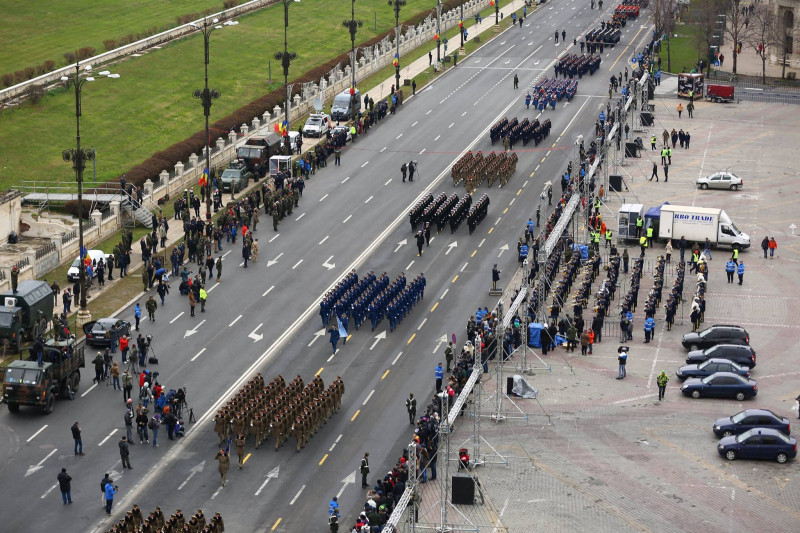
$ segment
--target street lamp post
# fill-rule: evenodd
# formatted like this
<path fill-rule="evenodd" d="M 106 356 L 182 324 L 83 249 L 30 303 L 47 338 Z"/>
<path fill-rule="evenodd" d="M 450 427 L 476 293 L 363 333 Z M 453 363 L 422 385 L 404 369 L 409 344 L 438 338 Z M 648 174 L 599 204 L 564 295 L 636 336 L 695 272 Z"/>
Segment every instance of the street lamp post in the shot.
<path fill-rule="evenodd" d="M 79 255 L 81 264 L 79 270 L 80 296 L 80 308 L 77 315 L 77 326 L 81 327 L 91 320 L 91 315 L 87 307 L 87 297 L 86 274 L 83 259 L 85 252 L 84 246 L 82 196 L 83 174 L 87 160 L 94 160 L 94 150 L 86 150 L 81 148 L 80 122 L 81 112 L 81 93 L 83 86 L 86 82 L 95 81 L 91 65 L 87 65 L 81 73 L 79 62 L 75 64 L 74 79 L 63 75 L 60 80 L 66 83 L 72 81 L 75 91 L 76 141 L 76 148 L 65 149 L 61 154 L 64 161 L 71 162 L 76 175 L 77 186 L 78 210 Z M 96 75 L 100 77 L 119 78 L 119 74 L 112 74 L 108 71 L 102 71 Z"/>
<path fill-rule="evenodd" d="M 352 0 L 351 5 L 351 19 L 342 21 L 342 25 L 348 29 L 351 37 L 351 87 L 350 91 L 351 95 L 351 120 L 356 121 L 355 89 L 356 85 L 355 76 L 356 61 L 355 38 L 357 32 L 357 28 L 363 26 L 363 21 L 355 19 L 354 10 L 355 0 Z"/>
<path fill-rule="evenodd" d="M 210 34 L 216 29 L 222 29 L 222 25 L 218 25 L 219 19 L 215 18 L 210 21 L 205 16 L 202 26 L 194 23 L 189 24 L 200 30 L 203 35 L 204 41 L 204 89 L 200 89 L 193 91 L 193 97 L 200 100 L 204 111 L 205 121 L 206 160 L 204 193 L 206 204 L 206 219 L 211 221 L 211 183 L 210 160 L 210 142 L 209 121 L 210 111 L 213 101 L 221 96 L 221 92 L 215 89 L 210 89 L 208 85 L 208 70 L 210 54 L 209 51 L 209 44 Z M 224 25 L 235 25 L 239 22 L 233 21 L 225 21 Z"/>
<path fill-rule="evenodd" d="M 396 51 L 394 63 L 395 68 L 396 90 L 400 90 L 400 77 L 399 54 L 399 42 L 401 31 L 399 21 L 400 9 L 407 4 L 406 0 L 388 0 L 388 5 L 393 6 L 395 15 L 396 41 L 395 39 L 396 47 Z"/>
<path fill-rule="evenodd" d="M 441 34 L 440 36 L 441 30 L 440 23 L 442 7 L 442 4 L 441 0 L 437 0 L 437 4 L 436 8 L 437 12 L 437 23 L 436 38 L 437 60 L 437 64 L 441 62 L 440 46 L 441 42 Z"/>
<path fill-rule="evenodd" d="M 460 46 L 462 53 L 464 48 L 464 27 L 463 20 L 464 16 L 463 7 L 463 0 L 460 5 L 460 18 L 459 22 L 460 42 Z"/>
<path fill-rule="evenodd" d="M 491 3 L 493 3 L 495 8 L 496 19 L 495 26 L 499 26 L 499 0 L 491 0 Z"/>
<path fill-rule="evenodd" d="M 284 138 L 284 150 L 287 155 L 292 155 L 292 149 L 289 134 L 291 96 L 288 81 L 288 77 L 291 61 L 297 58 L 297 53 L 288 51 L 288 41 L 289 7 L 291 0 L 283 0 L 284 8 L 284 51 L 274 53 L 274 58 L 280 61 L 283 69 L 284 79 L 285 98 L 284 107 L 284 118 L 285 130 L 281 128 L 282 135 Z M 301 0 L 294 0 L 293 1 L 298 2 Z"/>

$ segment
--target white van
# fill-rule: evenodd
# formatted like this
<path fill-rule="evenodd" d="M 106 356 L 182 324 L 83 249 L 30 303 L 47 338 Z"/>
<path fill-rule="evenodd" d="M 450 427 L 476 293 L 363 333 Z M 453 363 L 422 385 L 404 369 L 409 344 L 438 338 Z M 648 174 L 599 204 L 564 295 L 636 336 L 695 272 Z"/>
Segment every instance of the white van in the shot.
<path fill-rule="evenodd" d="M 73 262 L 67 272 L 67 279 L 72 282 L 79 280 L 80 272 L 79 268 L 82 262 L 79 255 Z M 103 259 L 107 264 L 107 255 L 101 250 L 88 250 L 87 254 L 91 259 L 95 263 L 101 259 Z"/>

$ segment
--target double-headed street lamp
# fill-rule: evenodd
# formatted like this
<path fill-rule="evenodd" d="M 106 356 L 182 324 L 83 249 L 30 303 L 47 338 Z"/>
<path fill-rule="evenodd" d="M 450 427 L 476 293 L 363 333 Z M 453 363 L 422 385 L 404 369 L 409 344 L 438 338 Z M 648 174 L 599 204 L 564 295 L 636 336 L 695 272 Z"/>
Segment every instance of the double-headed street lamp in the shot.
<path fill-rule="evenodd" d="M 283 137 L 284 149 L 286 155 L 292 155 L 292 148 L 289 135 L 290 119 L 290 112 L 291 96 L 288 83 L 289 68 L 292 60 L 297 59 L 297 53 L 288 51 L 288 39 L 287 35 L 289 22 L 289 7 L 291 0 L 283 0 L 284 8 L 284 48 L 283 52 L 277 52 L 273 55 L 275 59 L 281 61 L 284 77 L 285 98 L 284 107 L 284 122 L 285 128 L 281 126 L 281 133 Z M 296 3 L 301 0 L 292 0 Z"/>
<path fill-rule="evenodd" d="M 351 37 L 351 87 L 350 91 L 351 97 L 351 117 L 354 122 L 357 117 L 356 113 L 355 94 L 355 89 L 356 85 L 355 78 L 356 57 L 355 44 L 355 39 L 357 31 L 357 28 L 363 26 L 363 21 L 355 19 L 354 10 L 355 0 L 352 0 L 351 11 L 351 19 L 342 21 L 342 25 L 348 29 Z"/>
<path fill-rule="evenodd" d="M 495 9 L 496 20 L 495 25 L 499 27 L 499 0 L 490 0 L 490 5 L 494 5 Z"/>
<path fill-rule="evenodd" d="M 82 198 L 83 173 L 85 169 L 86 161 L 94 159 L 94 150 L 86 150 L 81 148 L 80 122 L 81 112 L 81 90 L 86 82 L 95 81 L 95 76 L 115 79 L 120 77 L 119 74 L 113 74 L 108 71 L 102 71 L 93 76 L 91 65 L 87 65 L 81 72 L 79 63 L 76 63 L 74 77 L 62 76 L 61 81 L 67 83 L 72 82 L 75 90 L 76 142 L 76 148 L 65 149 L 61 154 L 64 161 L 71 162 L 76 174 L 76 178 L 78 189 L 77 196 L 78 200 L 79 248 L 80 265 L 79 270 L 80 296 L 80 307 L 77 317 L 77 322 L 79 327 L 91 320 L 91 315 L 87 308 L 87 298 L 86 273 L 83 261 L 85 254 L 84 244 Z"/>
<path fill-rule="evenodd" d="M 396 52 L 394 61 L 396 84 L 395 83 L 396 90 L 400 90 L 400 77 L 399 54 L 399 40 L 401 31 L 399 21 L 400 9 L 407 4 L 406 0 L 388 0 L 388 5 L 393 6 L 395 15 L 396 41 Z"/>
<path fill-rule="evenodd" d="M 210 20 L 205 16 L 202 26 L 195 23 L 188 24 L 198 29 L 202 32 L 204 39 L 204 58 L 205 80 L 204 89 L 200 89 L 193 91 L 193 97 L 200 100 L 204 111 L 205 121 L 206 159 L 204 194 L 206 202 L 206 219 L 211 221 L 211 183 L 210 160 L 210 141 L 209 122 L 210 110 L 212 105 L 212 101 L 220 97 L 221 93 L 215 89 L 209 89 L 208 84 L 209 46 L 210 34 L 216 29 L 220 29 L 225 25 L 227 26 L 239 24 L 237 21 L 227 21 L 220 25 L 218 23 L 220 19 L 216 18 Z"/>

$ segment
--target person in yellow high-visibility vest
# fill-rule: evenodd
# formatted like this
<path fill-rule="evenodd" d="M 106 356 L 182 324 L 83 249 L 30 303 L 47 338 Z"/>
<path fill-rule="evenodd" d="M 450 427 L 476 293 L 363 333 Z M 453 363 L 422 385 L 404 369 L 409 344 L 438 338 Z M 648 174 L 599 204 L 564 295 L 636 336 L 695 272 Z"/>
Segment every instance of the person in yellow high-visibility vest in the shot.
<path fill-rule="evenodd" d="M 647 247 L 652 246 L 653 229 L 652 225 L 647 228 L 646 234 L 647 240 Z"/>
<path fill-rule="evenodd" d="M 639 242 L 641 250 L 641 256 L 643 257 L 645 256 L 645 252 L 648 245 L 647 241 L 647 237 L 643 236 L 641 236 L 639 240 Z"/>

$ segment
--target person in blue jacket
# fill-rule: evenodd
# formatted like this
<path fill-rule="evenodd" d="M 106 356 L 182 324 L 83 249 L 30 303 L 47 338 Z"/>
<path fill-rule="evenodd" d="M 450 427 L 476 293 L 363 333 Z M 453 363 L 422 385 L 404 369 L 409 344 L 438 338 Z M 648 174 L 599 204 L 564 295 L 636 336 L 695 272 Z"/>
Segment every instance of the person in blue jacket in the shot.
<path fill-rule="evenodd" d="M 645 343 L 649 343 L 651 339 L 655 326 L 655 321 L 652 315 L 648 314 L 644 324 Z"/>
<path fill-rule="evenodd" d="M 436 392 L 437 394 L 441 393 L 442 389 L 442 385 L 444 370 L 440 361 L 435 368 Z"/>
<path fill-rule="evenodd" d="M 329 340 L 332 345 L 332 349 L 334 354 L 336 353 L 337 347 L 338 342 L 340 338 L 338 327 L 332 326 L 327 330 L 330 335 L 330 339 Z"/>
<path fill-rule="evenodd" d="M 105 484 L 104 490 L 106 503 L 105 508 L 107 515 L 111 515 L 111 511 L 113 504 L 113 500 L 114 496 L 117 492 L 117 488 L 110 481 Z"/>
<path fill-rule="evenodd" d="M 745 268 L 743 261 L 740 261 L 737 268 L 738 280 L 739 280 L 738 285 L 742 286 L 743 282 L 743 279 Z"/>
<path fill-rule="evenodd" d="M 731 258 L 726 264 L 725 268 L 727 276 L 727 283 L 734 283 L 734 273 L 738 269 L 736 264 Z"/>

